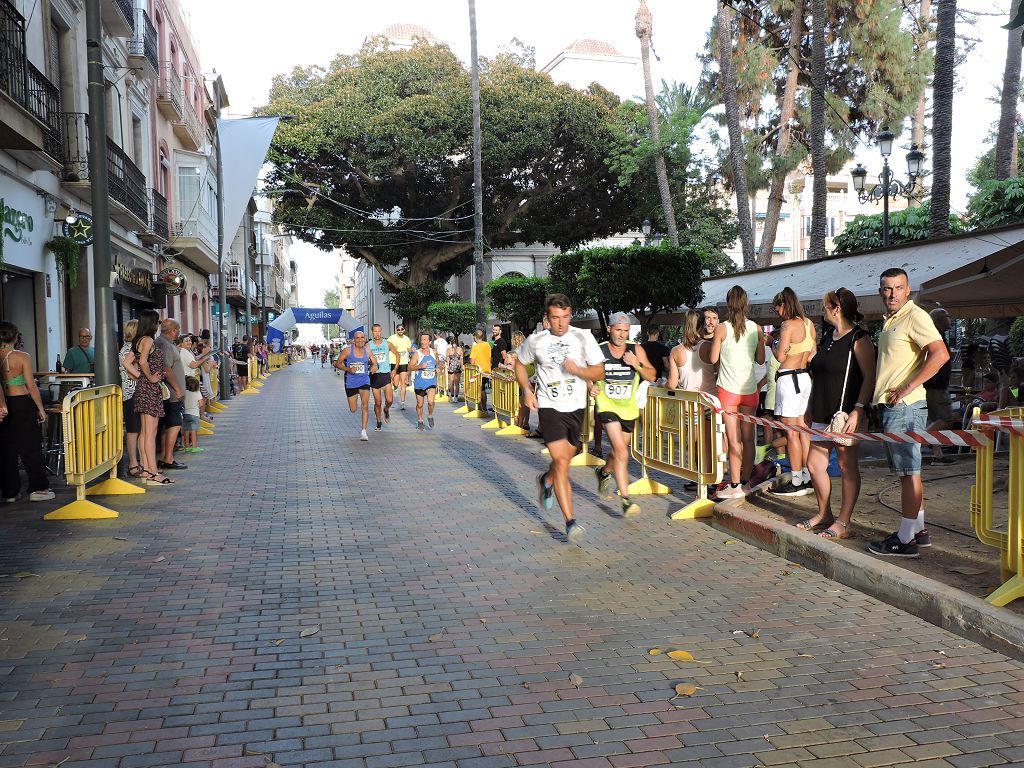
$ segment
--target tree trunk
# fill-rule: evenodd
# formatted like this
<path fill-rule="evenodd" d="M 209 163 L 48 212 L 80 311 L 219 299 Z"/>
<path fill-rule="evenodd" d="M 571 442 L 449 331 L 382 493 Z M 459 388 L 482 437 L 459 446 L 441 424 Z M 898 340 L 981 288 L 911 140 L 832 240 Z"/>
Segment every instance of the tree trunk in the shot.
<path fill-rule="evenodd" d="M 655 99 L 650 67 L 650 43 L 652 32 L 652 19 L 646 0 L 641 0 L 635 19 L 635 30 L 641 44 L 642 63 L 644 76 L 646 106 L 652 142 L 654 146 L 654 164 L 660 200 L 669 238 L 673 246 L 679 246 L 678 232 L 667 174 L 667 169 L 663 151 L 660 145 L 660 120 Z"/>
<path fill-rule="evenodd" d="M 812 203 L 812 222 L 809 259 L 819 259 L 825 257 L 825 244 L 827 217 L 827 177 L 825 151 L 826 69 L 825 0 L 812 0 L 812 74 L 811 111 L 811 149 L 813 180 Z"/>
<path fill-rule="evenodd" d="M 477 38 L 475 0 L 469 0 L 470 33 L 471 41 L 472 128 L 474 191 L 474 252 L 475 294 L 477 323 L 480 328 L 486 327 L 485 269 L 483 251 L 482 177 L 480 92 L 479 77 L 479 60 L 477 50 Z"/>
<path fill-rule="evenodd" d="M 933 81 L 933 115 L 932 119 L 933 155 L 933 166 L 932 193 L 929 226 L 929 238 L 940 237 L 949 233 L 952 128 L 952 113 L 955 77 L 956 40 L 956 0 L 938 0 L 935 57 L 935 69 Z"/>
<path fill-rule="evenodd" d="M 1022 28 L 1017 28 L 1008 31 L 1006 62 L 1004 68 L 1000 108 L 1000 117 L 995 152 L 995 178 L 1002 180 L 1015 175 L 1012 170 L 1014 163 L 1015 138 L 1017 133 L 1017 109 L 1020 89 Z M 1012 0 L 1009 19 L 1015 19 L 1022 0 Z"/>
<path fill-rule="evenodd" d="M 925 151 L 926 128 L 927 88 L 923 88 L 919 97 L 912 116 L 912 144 L 916 144 L 921 150 Z M 921 52 L 926 51 L 931 39 L 931 22 L 932 8 L 931 0 L 920 0 L 918 22 L 921 27 L 914 37 L 916 51 Z"/>
<path fill-rule="evenodd" d="M 729 137 L 729 152 L 737 203 L 738 227 L 743 256 L 743 268 L 747 270 L 755 268 L 756 264 L 755 260 L 753 238 L 748 202 L 749 198 L 745 174 L 745 155 L 740 122 L 737 86 L 733 69 L 732 48 L 732 34 L 735 12 L 731 7 L 720 1 L 718 8 L 718 35 L 720 66 L 720 85 L 725 106 Z"/>
<path fill-rule="evenodd" d="M 792 123 L 795 117 L 795 100 L 798 83 L 800 55 L 806 9 L 804 0 L 795 0 L 790 25 L 790 43 L 788 48 L 787 77 L 780 108 L 780 120 L 775 152 L 776 158 L 780 161 L 790 152 L 792 145 Z M 771 179 L 768 196 L 765 221 L 756 262 L 756 267 L 766 267 L 770 265 L 782 207 L 785 183 L 788 172 L 784 165 L 774 170 Z"/>

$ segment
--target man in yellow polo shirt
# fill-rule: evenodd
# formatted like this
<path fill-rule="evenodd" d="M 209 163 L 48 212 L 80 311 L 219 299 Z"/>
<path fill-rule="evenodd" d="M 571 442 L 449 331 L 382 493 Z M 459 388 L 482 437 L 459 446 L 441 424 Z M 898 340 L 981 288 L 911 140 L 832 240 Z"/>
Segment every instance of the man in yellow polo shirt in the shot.
<path fill-rule="evenodd" d="M 924 384 L 948 361 L 949 353 L 929 314 L 910 300 L 909 277 L 902 268 L 890 268 L 881 274 L 879 291 L 886 309 L 884 324 L 879 339 L 876 382 L 872 402 L 878 409 L 884 432 L 923 432 L 927 419 L 927 404 Z M 917 557 L 919 548 L 931 545 L 924 525 L 923 486 L 921 479 L 921 445 L 915 442 L 889 445 L 893 468 L 901 483 L 901 517 L 899 529 L 884 540 L 870 543 L 868 549 L 872 554 L 896 557 Z"/>
<path fill-rule="evenodd" d="M 485 335 L 483 329 L 477 329 L 474 333 L 474 343 L 470 351 L 470 363 L 480 367 L 483 377 L 481 384 L 481 398 L 477 409 L 486 411 L 486 386 L 491 373 L 492 351 L 491 347 L 485 339 Z"/>

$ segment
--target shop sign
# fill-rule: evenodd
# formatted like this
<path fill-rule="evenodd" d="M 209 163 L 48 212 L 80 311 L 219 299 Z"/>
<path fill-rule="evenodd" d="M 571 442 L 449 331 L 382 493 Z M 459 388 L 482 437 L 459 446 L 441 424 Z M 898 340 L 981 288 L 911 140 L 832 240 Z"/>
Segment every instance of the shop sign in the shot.
<path fill-rule="evenodd" d="M 164 285 L 168 296 L 176 296 L 182 294 L 185 290 L 187 286 L 187 282 L 186 277 L 182 271 L 175 267 L 167 267 L 159 273 L 159 279 Z"/>
<path fill-rule="evenodd" d="M 152 282 L 150 270 L 135 268 L 121 262 L 118 262 L 115 267 L 119 280 L 122 285 L 136 289 L 137 292 L 147 297 L 151 297 L 151 288 Z"/>
<path fill-rule="evenodd" d="M 33 245 L 33 234 L 37 231 L 36 223 L 41 224 L 44 217 L 42 199 L 36 196 L 21 200 L 10 191 L 5 189 L 0 196 L 0 262 L 6 262 L 32 269 L 41 269 L 41 264 L 24 263 L 25 251 L 21 251 L 22 259 L 18 260 L 13 259 L 8 249 L 10 245 L 27 246 Z M 32 252 L 33 256 L 39 256 L 40 253 Z"/>
<path fill-rule="evenodd" d="M 64 236 L 72 240 L 81 246 L 87 246 L 92 244 L 95 239 L 93 223 L 93 219 L 90 215 L 83 213 L 76 213 L 73 222 L 64 221 L 62 231 Z"/>

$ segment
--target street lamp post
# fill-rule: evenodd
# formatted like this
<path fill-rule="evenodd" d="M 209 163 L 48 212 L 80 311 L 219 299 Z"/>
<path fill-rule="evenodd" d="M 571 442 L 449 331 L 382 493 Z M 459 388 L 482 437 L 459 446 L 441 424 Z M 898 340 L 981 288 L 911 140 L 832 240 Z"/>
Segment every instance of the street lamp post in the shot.
<path fill-rule="evenodd" d="M 924 154 L 915 143 L 906 156 L 908 178 L 906 182 L 895 179 L 887 158 L 891 155 L 895 136 L 888 128 L 884 128 L 877 138 L 878 147 L 883 158 L 883 169 L 879 177 L 879 183 L 872 186 L 869 191 L 866 187 L 867 170 L 859 163 L 851 172 L 853 184 L 860 203 L 883 201 L 883 247 L 889 246 L 889 198 L 899 196 L 912 197 L 921 176 L 921 171 L 924 159 Z"/>

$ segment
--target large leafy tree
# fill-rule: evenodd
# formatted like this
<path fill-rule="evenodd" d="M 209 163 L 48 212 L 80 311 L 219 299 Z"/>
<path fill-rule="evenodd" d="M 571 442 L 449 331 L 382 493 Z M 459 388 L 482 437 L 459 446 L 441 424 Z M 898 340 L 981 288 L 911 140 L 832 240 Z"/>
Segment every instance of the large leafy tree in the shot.
<path fill-rule="evenodd" d="M 508 274 L 491 281 L 485 287 L 486 296 L 494 313 L 500 318 L 514 323 L 518 329 L 531 333 L 544 314 L 545 300 L 550 288 L 550 281 L 546 278 L 529 277 Z"/>
<path fill-rule="evenodd" d="M 276 78 L 264 113 L 296 115 L 278 130 L 270 154 L 269 190 L 279 198 L 276 216 L 287 232 L 326 251 L 342 246 L 375 268 L 385 289 L 396 293 L 463 272 L 473 258 L 470 75 L 449 48 L 420 42 L 408 50 L 389 50 L 381 39 L 372 41 L 356 56 L 339 56 L 326 71 L 308 67 Z M 481 79 L 484 238 L 491 249 L 521 242 L 546 242 L 565 249 L 628 229 L 635 210 L 630 195 L 617 184 L 606 163 L 616 99 L 605 91 L 580 92 L 565 85 L 555 85 L 549 76 L 521 66 L 513 56 L 503 55 L 484 64 Z"/>
<path fill-rule="evenodd" d="M 982 184 L 978 192 L 971 197 L 968 206 L 969 223 L 973 229 L 986 229 L 1024 222 L 1024 180 L 1020 176 L 1007 179 L 986 181 Z"/>
<path fill-rule="evenodd" d="M 477 308 L 475 303 L 443 301 L 430 304 L 426 316 L 430 328 L 457 335 L 472 334 L 477 324 Z"/>
<path fill-rule="evenodd" d="M 867 215 L 857 215 L 834 240 L 834 254 L 852 253 L 882 247 L 883 243 L 883 230 L 882 213 Z M 925 201 L 922 205 L 890 213 L 890 245 L 898 245 L 909 242 L 927 239 L 930 215 L 930 201 Z M 960 219 L 954 215 L 949 216 L 949 231 L 953 234 L 963 231 L 964 227 Z"/>

